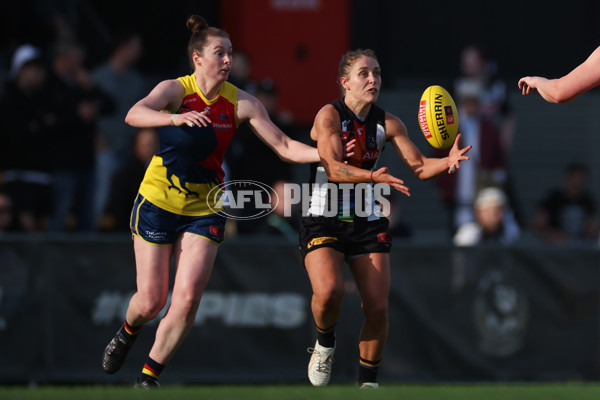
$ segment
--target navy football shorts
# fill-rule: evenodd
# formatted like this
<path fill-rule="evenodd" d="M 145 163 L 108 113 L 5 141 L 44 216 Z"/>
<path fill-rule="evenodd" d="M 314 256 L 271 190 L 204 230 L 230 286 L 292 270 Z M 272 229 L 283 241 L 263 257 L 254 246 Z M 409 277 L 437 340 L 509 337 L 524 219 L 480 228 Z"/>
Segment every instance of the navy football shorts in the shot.
<path fill-rule="evenodd" d="M 226 218 L 218 214 L 211 214 L 204 216 L 187 216 L 171 213 L 151 203 L 138 193 L 133 206 L 130 223 L 132 234 L 140 237 L 145 241 L 153 244 L 162 245 L 170 244 L 174 243 L 182 232 L 190 232 L 202 236 L 217 245 L 220 245 L 224 239 L 225 226 Z"/>

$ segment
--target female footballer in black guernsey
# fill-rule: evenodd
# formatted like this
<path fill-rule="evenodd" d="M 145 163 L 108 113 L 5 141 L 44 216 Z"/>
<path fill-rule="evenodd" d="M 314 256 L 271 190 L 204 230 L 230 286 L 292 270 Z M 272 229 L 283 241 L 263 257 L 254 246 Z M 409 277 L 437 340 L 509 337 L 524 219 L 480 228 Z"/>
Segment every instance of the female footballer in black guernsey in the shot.
<path fill-rule="evenodd" d="M 227 82 L 231 66 L 232 45 L 227 32 L 214 27 L 209 27 L 203 17 L 191 16 L 186 23 L 192 34 L 187 48 L 193 71 L 191 75 L 160 82 L 148 95 L 133 106 L 126 117 L 126 123 L 138 128 L 159 127 L 160 148 L 148 167 L 133 208 L 131 219 L 137 276 L 137 291 L 131 298 L 124 323 L 105 349 L 102 363 L 104 371 L 112 375 L 120 369 L 143 324 L 155 318 L 166 304 L 169 290 L 169 265 L 173 257 L 176 270 L 169 309 L 158 325 L 154 343 L 135 385 L 148 389 L 158 387 L 159 376 L 192 327 L 202 294 L 210 276 L 219 244 L 224 240 L 225 218 L 219 212 L 219 204 L 211 202 L 207 193 L 222 182 L 224 174 L 221 166 L 225 152 L 239 124 L 246 121 L 260 138 L 270 146 L 283 160 L 296 163 L 311 163 L 320 160 L 316 149 L 289 138 L 272 123 L 263 105 L 253 96 Z"/>
<path fill-rule="evenodd" d="M 299 236 L 300 248 L 313 290 L 311 306 L 316 326 L 317 340 L 314 348 L 309 348 L 311 356 L 308 368 L 309 381 L 316 386 L 326 386 L 330 379 L 335 347 L 335 327 L 341 312 L 344 291 L 343 264 L 347 261 L 361 297 L 364 319 L 359 341 L 359 371 L 358 382 L 361 388 L 378 388 L 377 375 L 388 333 L 388 299 L 390 287 L 390 257 L 391 238 L 387 231 L 389 222 L 381 213 L 381 207 L 376 201 L 374 184 L 386 184 L 410 197 L 410 192 L 404 181 L 391 175 L 385 167 L 377 169 L 377 160 L 386 142 L 391 142 L 406 165 L 419 179 L 426 180 L 448 171 L 460 168 L 460 162 L 469 159 L 465 154 L 472 147 L 459 148 L 460 133 L 445 158 L 429 158 L 424 156 L 408 137 L 407 129 L 400 119 L 376 106 L 381 84 L 380 65 L 372 50 L 357 50 L 346 53 L 340 61 L 338 82 L 342 90 L 342 98 L 324 106 L 316 116 L 311 134 L 312 139 L 316 140 L 321 162 L 313 171 L 312 179 L 315 184 L 308 212 L 303 218 Z M 347 137 L 356 139 L 352 157 L 343 159 L 342 144 Z M 331 186 L 337 186 L 337 197 L 331 194 Z M 359 196 L 358 191 L 361 185 L 367 189 Z M 337 206 L 337 213 L 329 212 Z M 327 203 L 336 199 L 335 205 Z"/>

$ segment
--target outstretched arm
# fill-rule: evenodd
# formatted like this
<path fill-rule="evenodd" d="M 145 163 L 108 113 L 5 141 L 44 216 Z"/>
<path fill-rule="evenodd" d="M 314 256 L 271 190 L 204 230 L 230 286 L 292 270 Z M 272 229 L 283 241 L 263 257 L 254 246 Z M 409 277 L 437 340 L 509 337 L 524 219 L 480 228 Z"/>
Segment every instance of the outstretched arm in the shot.
<path fill-rule="evenodd" d="M 464 148 L 459 148 L 460 133 L 456 138 L 454 143 L 447 157 L 439 158 L 431 158 L 424 156 L 408 136 L 406 127 L 400 119 L 393 115 L 386 112 L 386 133 L 387 139 L 393 143 L 399 155 L 411 171 L 421 180 L 427 180 L 435 177 L 445 172 L 452 173 L 460 168 L 460 162 L 469 160 L 469 157 L 465 155 L 472 147 L 470 145 Z"/>
<path fill-rule="evenodd" d="M 544 100 L 554 103 L 565 103 L 570 101 L 585 92 L 599 85 L 600 83 L 600 47 L 598 47 L 585 61 L 565 76 L 555 79 L 549 79 L 537 76 L 529 76 L 521 78 L 518 83 L 518 87 L 522 90 L 522 94 L 525 95 L 538 91 Z"/>
<path fill-rule="evenodd" d="M 266 110 L 260 101 L 253 96 L 239 89 L 238 94 L 238 118 L 239 122 L 247 120 L 249 125 L 258 137 L 264 142 L 284 161 L 295 163 L 310 163 L 319 161 L 319 157 L 316 148 L 307 145 L 301 142 L 291 139 L 280 130 L 270 119 Z"/>

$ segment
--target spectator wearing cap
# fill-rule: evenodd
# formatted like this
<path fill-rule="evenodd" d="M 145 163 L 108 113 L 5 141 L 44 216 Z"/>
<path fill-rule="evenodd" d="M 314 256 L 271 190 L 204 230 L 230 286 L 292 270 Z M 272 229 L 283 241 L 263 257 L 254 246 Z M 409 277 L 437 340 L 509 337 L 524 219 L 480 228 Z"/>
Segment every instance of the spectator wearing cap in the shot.
<path fill-rule="evenodd" d="M 24 44 L 16 49 L 12 57 L 9 77 L 0 100 L 0 170 L 6 192 L 12 198 L 16 222 L 20 229 L 31 232 L 44 230 L 46 219 L 51 210 L 51 177 L 48 170 L 52 155 L 48 150 L 56 121 L 56 115 L 46 98 L 47 86 L 47 72 L 42 52 L 37 48 L 29 44 Z"/>
<path fill-rule="evenodd" d="M 520 230 L 517 224 L 511 219 L 506 217 L 506 207 L 507 201 L 505 193 L 500 189 L 495 187 L 487 187 L 478 192 L 477 196 L 474 203 L 474 210 L 475 220 L 461 225 L 454 236 L 453 241 L 456 246 L 474 246 L 482 244 L 496 244 L 507 245 L 516 241 L 520 236 Z"/>

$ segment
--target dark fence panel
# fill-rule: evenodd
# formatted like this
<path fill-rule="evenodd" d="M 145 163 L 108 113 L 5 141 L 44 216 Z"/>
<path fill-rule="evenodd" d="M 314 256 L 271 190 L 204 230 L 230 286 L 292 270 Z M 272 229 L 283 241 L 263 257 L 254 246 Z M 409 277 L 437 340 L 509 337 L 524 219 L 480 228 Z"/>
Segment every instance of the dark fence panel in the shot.
<path fill-rule="evenodd" d="M 484 248 L 462 249 L 440 246 L 395 245 L 392 253 L 393 279 L 390 300 L 390 334 L 381 370 L 381 381 L 600 379 L 599 356 L 600 250 L 577 248 Z M 145 326 L 122 371 L 111 377 L 101 370 L 101 352 L 122 321 L 130 297 L 135 289 L 135 270 L 131 239 L 124 237 L 50 239 L 40 238 L 5 238 L 0 243 L 0 383 L 47 382 L 131 383 L 142 367 L 153 340 L 156 323 Z M 314 345 L 313 322 L 310 310 L 310 285 L 295 246 L 273 237 L 229 240 L 221 247 L 212 277 L 199 310 L 193 330 L 160 379 L 165 383 L 220 382 L 306 382 L 306 369 L 309 357 L 306 348 Z M 351 382 L 356 379 L 358 355 L 357 340 L 362 320 L 359 297 L 348 274 L 344 312 L 336 330 L 338 340 L 333 382 Z"/>

